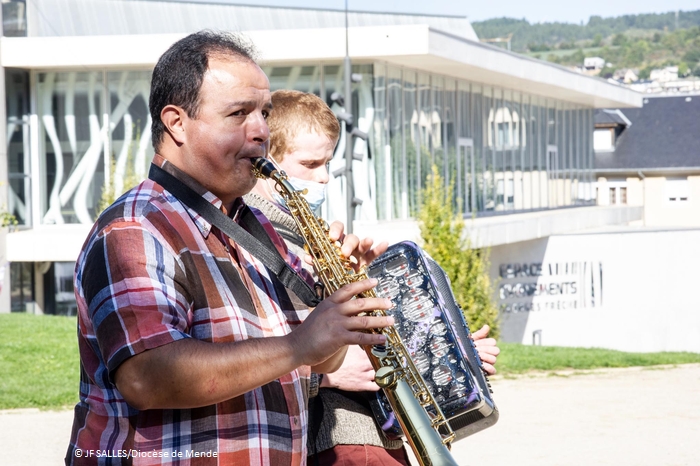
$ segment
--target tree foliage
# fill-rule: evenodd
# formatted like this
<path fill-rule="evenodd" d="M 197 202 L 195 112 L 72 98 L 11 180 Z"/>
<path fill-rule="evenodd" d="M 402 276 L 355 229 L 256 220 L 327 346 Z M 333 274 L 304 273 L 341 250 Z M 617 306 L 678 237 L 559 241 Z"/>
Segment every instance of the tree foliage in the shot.
<path fill-rule="evenodd" d="M 129 142 L 126 158 L 126 169 L 124 175 L 122 186 L 123 186 L 122 192 L 116 192 L 116 163 L 113 153 L 110 159 L 109 184 L 103 185 L 101 197 L 97 207 L 97 216 L 119 198 L 124 193 L 140 183 L 142 179 L 136 175 L 136 171 L 134 165 L 135 154 L 134 153 L 137 143 L 140 139 L 140 131 L 138 123 L 134 125 L 136 129 L 136 139 Z"/>
<path fill-rule="evenodd" d="M 469 242 L 465 240 L 463 235 L 465 226 L 463 218 L 455 212 L 452 200 L 452 187 L 446 188 L 437 167 L 433 166 L 422 196 L 422 208 L 419 213 L 420 229 L 425 251 L 443 268 L 450 279 L 453 293 L 464 311 L 465 317 L 472 330 L 477 330 L 487 323 L 491 328 L 491 336 L 497 337 L 499 332 L 498 310 L 492 300 L 493 289 L 488 273 L 488 251 L 471 248 Z"/>
<path fill-rule="evenodd" d="M 512 49 L 516 51 L 525 52 L 528 44 L 543 44 L 556 45 L 562 42 L 567 42 L 571 43 L 586 40 L 593 41 L 598 34 L 603 38 L 612 37 L 620 33 L 624 34 L 634 30 L 644 30 L 669 32 L 700 26 L 700 10 L 693 11 L 680 11 L 676 21 L 676 12 L 653 14 L 625 15 L 616 17 L 604 18 L 597 16 L 591 16 L 587 24 L 577 24 L 557 22 L 531 23 L 524 19 L 504 18 L 496 18 L 484 21 L 471 23 L 479 38 L 487 38 L 504 37 L 512 33 Z"/>

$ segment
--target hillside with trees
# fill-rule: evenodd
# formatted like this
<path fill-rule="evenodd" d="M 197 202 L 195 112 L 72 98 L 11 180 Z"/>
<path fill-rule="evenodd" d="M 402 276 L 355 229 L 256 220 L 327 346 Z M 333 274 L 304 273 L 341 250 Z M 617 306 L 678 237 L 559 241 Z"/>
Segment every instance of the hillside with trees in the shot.
<path fill-rule="evenodd" d="M 599 56 L 611 65 L 605 70 L 604 75 L 612 75 L 615 69 L 632 68 L 639 70 L 639 78 L 643 79 L 648 77 L 651 69 L 668 66 L 678 66 L 678 75 L 685 76 L 692 74 L 700 77 L 700 10 L 686 12 L 682 11 L 659 14 L 628 15 L 610 18 L 592 16 L 586 24 L 558 23 L 539 23 L 531 24 L 525 19 L 499 18 L 471 23 L 480 39 L 511 37 L 511 50 L 567 66 L 582 65 L 584 57 Z"/>

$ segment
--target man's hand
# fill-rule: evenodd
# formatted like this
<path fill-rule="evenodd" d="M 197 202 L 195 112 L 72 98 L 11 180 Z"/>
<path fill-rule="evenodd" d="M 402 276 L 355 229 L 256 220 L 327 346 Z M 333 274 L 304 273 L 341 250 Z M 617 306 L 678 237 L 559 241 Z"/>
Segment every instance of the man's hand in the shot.
<path fill-rule="evenodd" d="M 387 337 L 378 333 L 367 333 L 368 330 L 382 328 L 393 325 L 394 321 L 393 317 L 357 316 L 361 313 L 390 309 L 394 304 L 387 298 L 353 298 L 377 285 L 377 279 L 367 279 L 361 281 L 345 285 L 322 301 L 298 328 L 290 334 L 294 341 L 295 351 L 301 364 L 317 366 L 316 372 L 323 373 L 335 371 L 342 363 L 345 347 L 349 345 L 384 345 Z M 318 367 L 323 362 L 325 371 Z"/>
<path fill-rule="evenodd" d="M 374 382 L 375 372 L 365 351 L 360 346 L 354 345 L 349 346 L 344 360 L 340 368 L 334 373 L 325 375 L 320 386 L 340 389 L 346 391 L 379 391 L 379 386 Z"/>
<path fill-rule="evenodd" d="M 493 338 L 487 338 L 490 328 L 488 325 L 484 325 L 482 328 L 472 334 L 476 349 L 482 361 L 485 371 L 490 375 L 496 374 L 496 368 L 494 367 L 500 350 L 497 346 L 497 341 Z"/>
<path fill-rule="evenodd" d="M 340 221 L 335 221 L 330 225 L 329 238 L 333 241 L 341 241 L 341 252 L 343 256 L 348 258 L 352 256 L 356 259 L 355 269 L 357 270 L 361 267 L 370 263 L 376 258 L 382 254 L 388 249 L 388 242 L 383 242 L 373 247 L 373 241 L 370 237 L 361 239 L 353 234 L 344 235 L 344 226 Z"/>

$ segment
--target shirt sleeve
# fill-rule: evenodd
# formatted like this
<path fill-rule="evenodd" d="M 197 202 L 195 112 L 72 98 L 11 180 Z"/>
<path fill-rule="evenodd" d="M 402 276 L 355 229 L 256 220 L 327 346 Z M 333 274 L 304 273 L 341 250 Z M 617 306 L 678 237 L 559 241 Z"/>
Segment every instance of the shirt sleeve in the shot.
<path fill-rule="evenodd" d="M 127 359 L 142 352 L 189 337 L 188 311 L 190 307 L 185 286 L 185 275 L 176 255 L 160 240 L 138 223 L 132 222 L 116 222 L 104 229 L 96 238 L 85 259 L 81 281 L 90 319 L 102 358 L 107 367 L 112 381 L 115 370 Z"/>

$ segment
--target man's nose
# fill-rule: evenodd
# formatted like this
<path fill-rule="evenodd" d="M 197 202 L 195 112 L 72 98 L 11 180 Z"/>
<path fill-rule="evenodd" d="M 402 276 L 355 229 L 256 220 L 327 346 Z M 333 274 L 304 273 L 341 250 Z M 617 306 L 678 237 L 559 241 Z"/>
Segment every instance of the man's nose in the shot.
<path fill-rule="evenodd" d="M 254 112 L 249 114 L 249 118 L 247 132 L 248 138 L 255 143 L 262 144 L 268 141 L 269 137 L 269 129 L 266 120 L 261 112 Z"/>
<path fill-rule="evenodd" d="M 329 181 L 329 176 L 326 164 L 321 167 L 318 167 L 314 172 L 314 176 L 313 180 L 316 182 L 323 184 L 327 184 Z"/>

